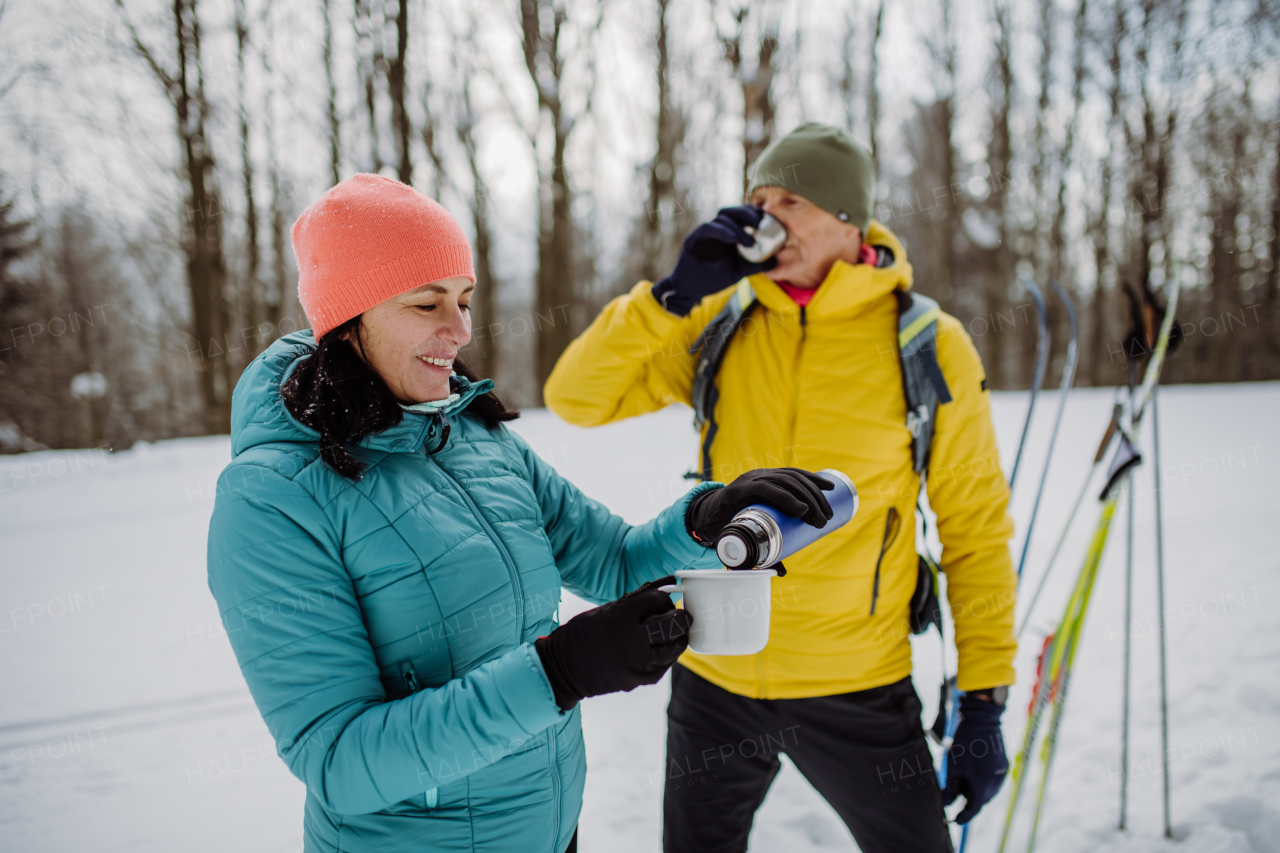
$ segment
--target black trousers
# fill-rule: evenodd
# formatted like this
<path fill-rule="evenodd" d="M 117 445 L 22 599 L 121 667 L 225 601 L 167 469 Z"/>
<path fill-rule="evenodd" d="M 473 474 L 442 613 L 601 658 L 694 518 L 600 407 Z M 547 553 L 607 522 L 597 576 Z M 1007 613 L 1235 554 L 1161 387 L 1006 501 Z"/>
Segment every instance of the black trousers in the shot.
<path fill-rule="evenodd" d="M 883 687 L 832 696 L 799 699 L 757 700 L 725 691 L 678 664 L 672 668 L 672 694 L 669 702 L 663 840 L 665 853 L 739 853 L 745 851 L 754 815 L 780 768 L 779 753 L 784 753 L 846 823 L 863 853 L 950 853 L 952 846 L 932 760 L 921 723 L 921 705 L 909 678 Z"/>

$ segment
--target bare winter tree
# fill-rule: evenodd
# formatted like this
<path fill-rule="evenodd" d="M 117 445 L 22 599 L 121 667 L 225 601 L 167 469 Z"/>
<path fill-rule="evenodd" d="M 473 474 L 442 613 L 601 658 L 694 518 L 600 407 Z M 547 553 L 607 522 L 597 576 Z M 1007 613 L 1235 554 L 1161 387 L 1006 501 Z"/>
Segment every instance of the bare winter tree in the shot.
<path fill-rule="evenodd" d="M 855 104 L 856 78 L 854 64 L 857 27 L 853 9 L 846 9 L 843 21 L 843 33 L 840 53 L 841 61 L 841 73 L 838 79 L 837 87 L 845 118 L 844 123 L 845 130 L 852 134 L 855 128 Z"/>
<path fill-rule="evenodd" d="M 868 137 L 872 159 L 879 171 L 880 166 L 878 142 L 880 115 L 879 45 L 883 31 L 885 1 L 881 0 L 877 8 L 869 48 L 869 64 L 867 89 L 868 99 Z"/>
<path fill-rule="evenodd" d="M 189 353 L 200 374 L 199 385 L 206 429 L 210 432 L 227 432 L 230 422 L 230 393 L 233 385 L 228 336 L 229 307 L 225 298 L 226 266 L 223 252 L 221 219 L 223 212 L 215 174 L 216 163 L 207 129 L 210 108 L 201 62 L 201 29 L 196 0 L 175 0 L 172 6 L 172 63 L 163 62 L 160 55 L 145 45 L 126 12 L 123 0 L 116 0 L 131 38 L 133 50 L 143 60 L 162 87 L 176 116 L 175 127 L 182 153 L 186 191 L 183 249 L 187 262 L 187 279 L 191 299 L 192 333 L 196 343 Z"/>
<path fill-rule="evenodd" d="M 369 137 L 369 171 L 380 173 L 384 164 L 381 152 L 378 113 L 378 78 L 385 61 L 382 45 L 384 21 L 381 5 L 370 0 L 354 0 L 354 12 L 352 21 L 356 39 L 357 61 L 357 73 L 362 93 Z"/>
<path fill-rule="evenodd" d="M 392 126 L 397 148 L 397 178 L 403 183 L 412 185 L 412 174 L 411 141 L 413 134 L 412 121 L 407 108 L 407 57 L 409 38 L 408 0 L 397 0 L 395 21 L 396 51 L 387 64 L 388 92 L 392 109 Z"/>
<path fill-rule="evenodd" d="M 535 153 L 539 155 L 538 232 L 538 256 L 535 283 L 536 373 L 537 399 L 541 401 L 541 388 L 574 334 L 568 316 L 578 294 L 575 255 L 578 234 L 573 215 L 573 194 L 566 163 L 566 149 L 577 120 L 565 103 L 566 61 L 561 40 L 569 18 L 565 7 L 551 0 L 519 0 L 524 63 L 536 92 L 539 120 L 550 140 L 549 150 L 543 151 L 539 133 L 534 136 Z M 586 35 L 598 30 L 600 22 L 598 15 Z"/>
<path fill-rule="evenodd" d="M 744 196 L 749 185 L 751 166 L 772 140 L 776 110 L 772 89 L 780 43 L 778 38 L 779 16 L 771 13 L 772 5 L 764 0 L 752 16 L 753 4 L 747 3 L 731 13 L 732 26 L 726 32 L 718 27 L 719 38 L 734 79 L 741 88 L 743 131 L 742 139 L 743 155 L 742 187 Z M 755 24 L 756 38 L 752 45 L 748 28 L 749 18 Z"/>
<path fill-rule="evenodd" d="M 25 357 L 12 330 L 29 326 L 37 321 L 41 313 L 37 305 L 35 289 L 29 281 L 14 274 L 10 267 L 31 253 L 36 247 L 31 231 L 33 222 L 20 216 L 0 174 L 0 321 L 8 332 L 8 340 L 0 341 L 0 453 L 13 453 L 43 449 L 46 445 L 32 438 L 30 434 L 40 434 L 46 424 L 36 416 L 41 399 L 47 391 Z"/>
<path fill-rule="evenodd" d="M 306 325 L 296 294 L 296 284 L 292 275 L 291 246 L 288 235 L 288 227 L 294 213 L 291 207 L 291 195 L 287 190 L 292 183 L 280 166 L 276 132 L 277 120 L 276 92 L 278 85 L 278 73 L 269 51 L 264 49 L 259 56 L 264 70 L 264 125 L 267 148 L 267 172 L 272 191 L 270 200 L 269 225 L 272 249 L 272 288 L 266 293 L 264 312 L 264 326 L 271 331 L 254 336 L 262 348 L 280 335 Z M 269 5 L 265 12 L 266 41 L 268 45 L 274 43 L 274 21 Z"/>
<path fill-rule="evenodd" d="M 657 26 L 655 37 L 655 79 L 657 91 L 656 148 L 649 170 L 649 191 L 643 221 L 642 264 L 639 277 L 654 282 L 674 264 L 681 238 L 675 213 L 686 208 L 686 199 L 678 180 L 678 168 L 687 126 L 687 118 L 672 96 L 671 57 L 672 46 L 669 25 L 671 0 L 656 0 Z"/>
<path fill-rule="evenodd" d="M 337 106 L 337 94 L 333 56 L 333 28 L 331 14 L 331 0 L 321 0 L 323 35 L 323 62 L 326 81 L 326 112 L 329 148 L 329 181 L 331 187 L 341 181 L 341 128 Z"/>
<path fill-rule="evenodd" d="M 931 59 L 935 92 L 933 100 L 918 105 L 914 126 L 908 133 L 908 144 L 915 166 L 910 178 L 911 194 L 915 202 L 907 219 L 908 252 L 914 264 L 919 264 L 921 287 L 951 310 L 958 311 L 961 304 L 965 305 L 964 315 L 976 313 L 974 306 L 978 295 L 970 288 L 963 288 L 960 253 L 963 249 L 958 238 L 963 197 L 952 190 L 958 185 L 959 157 L 955 144 L 957 65 L 952 0 L 940 0 L 940 29 L 926 36 L 926 47 Z"/>
<path fill-rule="evenodd" d="M 1129 225 L 1135 233 L 1130 246 L 1130 256 L 1123 278 L 1131 296 L 1148 290 L 1162 281 L 1152 281 L 1152 248 L 1159 244 L 1161 253 L 1169 251 L 1169 223 L 1161 206 L 1167 198 L 1173 167 L 1173 146 L 1178 120 L 1178 79 L 1181 75 L 1181 56 L 1187 16 L 1187 0 L 1178 0 L 1169 11 L 1170 42 L 1159 68 L 1152 70 L 1151 53 L 1160 46 L 1157 41 L 1163 10 L 1154 0 L 1141 0 L 1141 24 L 1136 36 L 1134 55 L 1136 69 L 1139 127 L 1128 121 L 1123 123 L 1130 162 L 1130 186 L 1126 212 L 1136 214 Z M 1162 117 L 1156 89 L 1164 89 L 1169 84 L 1173 84 L 1166 97 Z M 1154 78 L 1167 71 L 1170 76 L 1158 83 Z M 1173 364 L 1170 372 L 1176 371 L 1179 365 Z"/>
<path fill-rule="evenodd" d="M 482 344 L 474 354 L 467 353 L 468 365 L 481 376 L 490 377 L 497 376 L 500 368 L 500 351 L 493 343 L 493 336 L 487 333 L 495 317 L 499 316 L 500 284 L 494 268 L 494 238 L 488 202 L 488 187 L 480 168 L 478 143 L 475 124 L 476 116 L 471 91 L 470 75 L 463 77 L 460 106 L 461 111 L 456 124 L 456 134 L 466 157 L 472 188 L 469 204 L 474 234 L 474 250 L 476 281 L 476 290 L 470 303 L 473 330 L 480 330 L 479 339 Z"/>
<path fill-rule="evenodd" d="M 245 244 L 241 249 L 244 267 L 241 289 L 245 325 L 256 329 L 262 320 L 263 314 L 259 303 L 262 289 L 259 277 L 261 259 L 254 182 L 254 168 L 251 150 L 249 111 L 245 92 L 246 74 L 246 63 L 250 42 L 250 34 L 245 0 L 235 0 L 234 30 L 236 38 L 236 56 L 237 62 L 236 87 L 238 127 L 241 161 L 241 172 L 244 207 Z M 255 355 L 258 336 L 254 335 L 248 343 L 256 348 L 249 356 Z"/>
<path fill-rule="evenodd" d="M 1036 101 L 1034 133 L 1027 157 L 1030 162 L 1030 194 L 1027 201 L 1030 206 L 1030 216 L 1026 218 L 1023 230 L 1028 250 L 1020 253 L 1037 263 L 1037 270 L 1043 274 L 1043 242 L 1045 221 L 1044 208 L 1048 196 L 1042 189 L 1053 158 L 1049 143 L 1047 122 L 1054 79 L 1052 66 L 1055 41 L 1056 8 L 1053 0 L 1039 0 L 1038 11 L 1039 41 L 1038 96 Z"/>
<path fill-rule="evenodd" d="M 1116 154 L 1116 138 L 1121 122 L 1123 54 L 1122 50 L 1127 38 L 1127 30 L 1124 0 L 1115 0 L 1112 13 L 1113 24 L 1103 43 L 1108 46 L 1108 95 L 1109 112 L 1106 127 L 1107 145 L 1101 158 L 1098 206 L 1088 214 L 1089 231 L 1093 244 L 1095 285 L 1090 300 L 1081 357 L 1085 372 L 1091 385 L 1107 384 L 1111 377 L 1107 342 L 1111 340 L 1109 307 L 1114 304 L 1115 285 L 1118 279 L 1112 251 L 1110 212 L 1113 201 L 1113 171 Z"/>
<path fill-rule="evenodd" d="M 997 325 L 996 314 L 1005 308 L 1015 269 L 1015 258 L 1011 247 L 1012 231 L 1008 207 L 1010 189 L 1013 183 L 1013 137 L 1011 125 L 1015 95 L 1012 50 L 1011 8 L 998 0 L 993 5 L 993 59 L 988 85 L 991 94 L 990 137 L 987 149 L 987 196 L 973 215 L 981 217 L 982 225 L 995 236 L 979 246 L 984 279 L 982 315 L 988 325 L 987 334 L 981 335 L 978 344 L 990 382 L 996 388 L 1010 387 L 1006 369 L 1009 336 L 991 328 Z"/>

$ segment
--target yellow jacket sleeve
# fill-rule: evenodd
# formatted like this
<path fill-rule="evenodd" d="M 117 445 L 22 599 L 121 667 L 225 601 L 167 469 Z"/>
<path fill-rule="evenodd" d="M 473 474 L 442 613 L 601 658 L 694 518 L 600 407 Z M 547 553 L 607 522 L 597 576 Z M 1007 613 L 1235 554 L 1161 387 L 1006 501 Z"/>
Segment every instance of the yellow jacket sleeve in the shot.
<path fill-rule="evenodd" d="M 650 282 L 641 281 L 628 293 L 613 299 L 583 334 L 573 341 L 559 359 L 544 388 L 545 404 L 566 421 L 581 426 L 596 426 L 658 410 L 674 402 L 690 403 L 694 365 L 689 349 L 703 329 L 733 294 L 733 287 L 707 297 L 684 318 L 670 313 L 652 296 Z"/>
<path fill-rule="evenodd" d="M 947 578 L 947 596 L 953 617 L 959 659 L 958 688 L 965 691 L 1014 683 L 1014 617 L 1017 582 L 1008 545 L 1014 526 L 1008 513 L 1009 491 L 1001 468 L 981 361 L 967 333 L 956 319 L 944 314 L 938 328 L 938 359 L 952 396 L 952 403 L 939 405 L 927 484 L 929 502 L 937 517 L 938 534 L 943 546 L 941 564 Z"/>

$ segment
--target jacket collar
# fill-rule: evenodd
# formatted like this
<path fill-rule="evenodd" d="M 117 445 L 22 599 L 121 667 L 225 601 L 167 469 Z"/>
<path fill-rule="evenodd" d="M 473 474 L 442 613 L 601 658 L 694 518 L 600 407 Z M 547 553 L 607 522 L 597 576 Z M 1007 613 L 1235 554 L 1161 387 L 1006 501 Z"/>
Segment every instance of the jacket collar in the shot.
<path fill-rule="evenodd" d="M 300 363 L 315 352 L 316 346 L 311 330 L 304 330 L 279 338 L 246 368 L 237 384 L 233 397 L 231 438 L 233 457 L 254 446 L 270 442 L 317 442 L 320 435 L 294 418 L 280 397 L 280 386 Z M 478 396 L 493 389 L 493 380 L 485 379 L 475 383 L 455 374 L 450 379 L 451 392 L 457 393 L 459 398 L 436 412 L 403 411 L 400 422 L 386 430 L 364 437 L 357 446 L 388 452 L 418 452 L 425 447 L 431 454 L 442 448 L 448 439 L 448 418 L 464 410 Z"/>
<path fill-rule="evenodd" d="M 841 260 L 836 261 L 806 308 L 806 322 L 848 319 L 859 315 L 868 307 L 896 290 L 908 290 L 912 286 L 913 273 L 901 243 L 887 228 L 872 219 L 864 240 L 867 244 L 885 246 L 892 250 L 895 261 L 889 267 L 877 268 L 867 264 L 851 264 Z M 799 314 L 799 306 L 766 274 L 757 274 L 749 278 L 757 297 L 767 310 L 781 314 Z"/>
<path fill-rule="evenodd" d="M 400 423 L 384 431 L 367 436 L 360 442 L 359 446 L 390 452 L 405 451 L 417 452 L 424 447 L 428 453 L 438 452 L 448 440 L 448 417 L 464 410 L 476 397 L 493 389 L 495 383 L 489 378 L 475 383 L 455 373 L 450 378 L 451 393 L 458 393 L 458 399 L 432 411 L 415 411 L 401 406 L 402 416 Z"/>

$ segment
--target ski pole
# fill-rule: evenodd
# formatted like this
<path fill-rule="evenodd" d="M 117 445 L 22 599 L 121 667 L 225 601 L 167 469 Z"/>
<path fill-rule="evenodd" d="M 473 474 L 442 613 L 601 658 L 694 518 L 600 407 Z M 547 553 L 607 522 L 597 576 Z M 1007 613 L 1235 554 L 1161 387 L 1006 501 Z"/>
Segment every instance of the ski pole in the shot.
<path fill-rule="evenodd" d="M 1003 853 L 1008 843 L 1017 807 L 1025 782 L 1037 733 L 1050 691 L 1049 684 L 1055 685 L 1050 735 L 1046 737 L 1046 749 L 1040 796 L 1034 817 L 1032 845 L 1043 802 L 1043 795 L 1056 743 L 1056 734 L 1065 700 L 1065 686 L 1075 654 L 1076 645 L 1071 636 L 1080 630 L 1109 533 L 1119 495 L 1119 488 L 1130 483 L 1131 468 L 1141 460 L 1133 441 L 1147 402 L 1151 397 L 1167 352 L 1179 294 L 1175 278 L 1169 281 L 1165 315 L 1138 395 L 1129 395 L 1129 424 L 1120 424 L 1113 413 L 1114 430 L 1109 429 L 1103 443 L 1109 445 L 1113 432 L 1118 431 L 1123 436 L 1101 498 L 1102 510 L 1083 565 L 1057 631 L 1047 643 L 1041 658 L 1041 675 L 1028 719 L 1022 747 L 1011 771 L 1013 786 L 998 850 Z M 1061 676 L 1063 680 L 1061 691 L 1057 684 Z"/>
<path fill-rule="evenodd" d="M 949 769 L 949 751 L 954 741 L 955 734 L 959 723 L 959 699 L 964 696 L 964 692 L 956 689 L 956 677 L 951 677 L 946 682 L 944 690 L 947 696 L 944 735 L 941 741 L 942 749 L 942 754 L 938 776 L 940 788 L 945 788 Z"/>
<path fill-rule="evenodd" d="M 1073 523 L 1087 493 L 1094 476 L 1100 467 L 1118 427 L 1123 408 L 1118 401 L 1113 407 L 1112 418 L 1095 454 L 1093 463 L 1080 489 L 1064 527 L 1023 617 L 1023 621 L 1016 634 L 1018 640 L 1030 621 L 1035 607 L 1061 552 Z"/>
<path fill-rule="evenodd" d="M 1042 472 L 1027 527 L 1022 550 L 1017 569 L 1017 574 L 1020 582 L 1028 555 L 1031 540 L 1046 482 L 1069 391 L 1073 382 L 1077 358 L 1079 329 L 1075 310 L 1069 295 L 1056 279 L 1050 279 L 1050 285 L 1063 303 L 1068 315 L 1070 334 L 1062 378 L 1060 384 L 1058 405 Z"/>
<path fill-rule="evenodd" d="M 1157 390 L 1153 388 L 1151 399 L 1153 440 L 1153 450 L 1155 469 L 1156 541 L 1157 551 L 1157 586 L 1159 629 L 1160 703 L 1161 719 L 1164 835 L 1172 839 L 1169 764 L 1169 756 L 1166 645 L 1163 533 L 1162 514 L 1162 491 Z"/>
<path fill-rule="evenodd" d="M 1125 830 L 1127 815 L 1130 729 L 1131 637 L 1134 513 L 1134 490 L 1129 487 L 1127 497 L 1126 542 L 1126 560 L 1125 564 L 1122 697 L 1122 756 L 1121 764 L 1119 830 Z M 1136 361 L 1129 361 L 1129 384 L 1131 399 L 1135 383 Z"/>
<path fill-rule="evenodd" d="M 1032 279 L 1024 273 L 1019 273 L 1018 280 L 1031 294 L 1038 316 L 1037 341 L 1037 354 L 1028 407 L 1009 482 L 1011 492 L 1015 484 L 1028 434 L 1039 389 L 1042 384 L 1047 363 L 1050 343 L 1046 309 L 1042 292 Z"/>
<path fill-rule="evenodd" d="M 1088 556 L 1077 577 L 1075 585 L 1066 605 L 1058 630 L 1048 638 L 1040 656 L 1039 674 L 1020 749 L 1011 771 L 1011 792 L 998 852 L 1003 853 L 1009 841 L 1017 807 L 1028 775 L 1042 716 L 1056 690 L 1066 637 L 1075 621 L 1084 592 L 1088 567 L 1095 551 L 1099 551 L 1105 542 L 1105 530 L 1095 532 Z M 1104 508 L 1103 518 L 1109 526 L 1110 516 Z"/>
<path fill-rule="evenodd" d="M 1049 727 L 1042 749 L 1042 772 L 1033 813 L 1032 827 L 1027 849 L 1029 853 L 1033 851 L 1043 808 L 1044 798 L 1056 749 L 1057 739 L 1069 687 L 1072 670 L 1093 588 L 1103 556 L 1119 494 L 1118 489 L 1132 482 L 1127 473 L 1106 497 L 1101 518 L 1081 574 L 1081 592 L 1074 609 L 1070 609 L 1061 629 L 1067 632 L 1057 672 L 1058 681 L 1051 705 Z"/>

